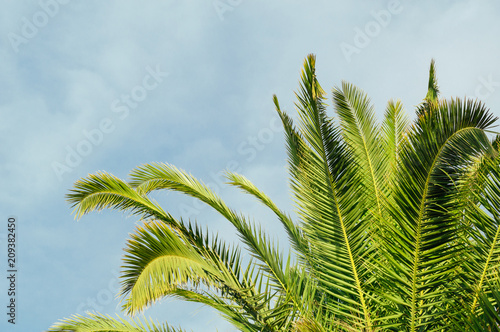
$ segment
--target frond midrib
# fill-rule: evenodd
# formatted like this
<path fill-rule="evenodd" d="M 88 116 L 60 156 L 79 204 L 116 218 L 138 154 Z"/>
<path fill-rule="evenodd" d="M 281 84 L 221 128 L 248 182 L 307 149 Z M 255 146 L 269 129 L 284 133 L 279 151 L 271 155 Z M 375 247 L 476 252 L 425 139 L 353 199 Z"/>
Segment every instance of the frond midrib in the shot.
<path fill-rule="evenodd" d="M 109 195 L 114 195 L 126 198 L 144 207 L 148 208 L 151 215 L 155 215 L 162 218 L 168 218 L 167 214 L 158 206 L 156 205 L 146 197 L 142 196 L 133 189 L 131 189 L 141 197 L 147 201 L 143 201 L 137 200 L 137 198 L 132 196 L 107 190 L 91 193 L 87 195 L 79 202 L 75 208 L 78 211 L 76 217 L 79 218 L 88 212 L 81 211 L 81 205 L 87 200 L 95 196 L 106 194 Z"/>
<path fill-rule="evenodd" d="M 471 312 L 475 309 L 484 281 L 486 277 L 490 261 L 492 260 L 494 253 L 495 249 L 497 246 L 498 239 L 500 238 L 500 227 L 497 227 L 497 228 L 490 250 L 489 250 L 487 258 L 484 264 L 484 266 L 480 279 L 479 284 L 478 284 L 474 295 L 474 299 L 472 304 L 471 307 Z"/>
<path fill-rule="evenodd" d="M 364 297 L 364 293 L 362 289 L 358 274 L 357 269 L 352 252 L 349 239 L 347 233 L 346 228 L 344 224 L 343 215 L 340 209 L 340 205 L 337 197 L 335 193 L 334 181 L 331 174 L 330 174 L 328 165 L 326 159 L 325 147 L 323 139 L 320 140 L 321 148 L 321 160 L 323 161 L 324 171 L 325 175 L 328 180 L 328 187 L 331 194 L 334 200 L 335 205 L 341 226 L 345 243 L 349 254 L 349 259 L 356 283 L 356 288 L 358 292 L 365 317 L 368 328 L 371 329 L 371 321 L 367 306 Z M 316 123 L 317 129 L 320 133 L 319 123 Z"/>
<path fill-rule="evenodd" d="M 382 218 L 382 209 L 380 199 L 381 201 L 380 194 L 380 190 L 379 190 L 374 168 L 372 162 L 372 157 L 368 150 L 367 142 L 363 130 L 361 130 L 362 126 L 360 124 L 359 120 L 354 111 L 353 112 L 353 117 L 355 121 L 358 132 L 361 137 L 363 144 L 363 148 L 368 161 L 369 171 L 371 175 L 372 182 L 377 203 L 378 214 L 380 219 Z M 348 98 L 345 99 L 348 104 L 350 110 L 355 110 L 352 104 Z"/>
<path fill-rule="evenodd" d="M 425 205 L 429 188 L 430 181 L 436 165 L 441 156 L 442 151 L 447 145 L 450 140 L 463 131 L 472 130 L 482 130 L 473 126 L 459 129 L 447 138 L 443 143 L 436 154 L 427 176 L 423 193 L 419 209 L 419 216 L 417 220 L 417 229 L 416 244 L 414 256 L 412 274 L 412 287 L 411 310 L 411 331 L 415 332 L 416 316 L 416 312 L 417 308 L 416 304 L 417 298 L 417 277 L 420 260 L 420 247 L 422 234 L 421 233 L 421 228 L 425 211 Z"/>

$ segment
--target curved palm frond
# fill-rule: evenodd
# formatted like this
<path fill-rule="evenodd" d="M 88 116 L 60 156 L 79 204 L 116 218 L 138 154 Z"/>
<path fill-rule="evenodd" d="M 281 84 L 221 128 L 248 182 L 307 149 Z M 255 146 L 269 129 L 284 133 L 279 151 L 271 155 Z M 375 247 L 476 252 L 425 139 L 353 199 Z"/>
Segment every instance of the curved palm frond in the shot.
<path fill-rule="evenodd" d="M 283 264 L 285 260 L 279 249 L 259 227 L 248 222 L 244 216 L 239 215 L 227 206 L 220 197 L 216 194 L 207 186 L 189 174 L 171 165 L 158 163 L 142 165 L 131 172 L 131 185 L 135 187 L 139 192 L 148 193 L 154 190 L 159 190 L 164 189 L 177 191 L 190 196 L 196 198 L 205 203 L 217 211 L 235 226 L 242 240 L 248 247 L 253 255 L 259 262 L 263 270 L 267 272 L 270 278 L 273 282 L 273 287 L 286 293 L 291 293 L 287 286 L 290 282 L 284 272 L 285 268 Z M 300 311 L 302 306 L 296 303 L 296 306 Z M 297 299 L 298 295 L 292 297 L 292 299 Z"/>
<path fill-rule="evenodd" d="M 59 332 L 95 332 L 99 331 L 114 332 L 183 332 L 183 329 L 171 327 L 166 323 L 161 324 L 145 319 L 137 319 L 129 321 L 122 318 L 115 319 L 108 315 L 104 315 L 96 313 L 88 313 L 87 317 L 79 315 L 75 315 L 70 318 L 64 319 L 52 326 L 48 331 Z"/>
<path fill-rule="evenodd" d="M 148 305 L 165 296 L 179 296 L 179 294 L 191 294 L 190 301 L 195 294 L 198 300 L 222 295 L 228 302 L 220 302 L 216 306 L 208 300 L 200 303 L 208 304 L 225 314 L 238 312 L 239 316 L 244 315 L 247 320 L 251 319 L 263 326 L 267 326 L 268 312 L 272 309 L 269 304 L 271 298 L 264 301 L 268 306 L 264 306 L 259 299 L 264 294 L 269 294 L 269 288 L 263 294 L 255 284 L 259 276 L 259 271 L 255 276 L 250 263 L 241 277 L 240 271 L 239 253 L 228 251 L 220 240 L 216 238 L 211 242 L 206 238 L 202 239 L 204 245 L 192 248 L 182 234 L 175 234 L 169 226 L 160 222 L 152 222 L 138 229 L 129 241 L 126 249 L 127 253 L 124 259 L 125 265 L 122 273 L 123 283 L 122 295 L 129 295 L 123 307 L 130 313 L 134 314 Z M 284 317 L 292 317 L 293 309 L 290 308 Z M 198 238 L 202 236 L 197 229 L 193 238 Z"/>
<path fill-rule="evenodd" d="M 178 288 L 189 284 L 193 287 L 197 287 L 200 282 L 208 286 L 215 284 L 220 279 L 230 283 L 228 287 L 236 288 L 231 279 L 224 278 L 221 271 L 213 266 L 200 255 L 169 227 L 163 223 L 157 222 L 151 222 L 137 228 L 136 231 L 128 241 L 124 258 L 125 265 L 122 272 L 122 295 L 130 294 L 123 307 L 131 314 L 134 314 L 148 305 Z"/>
<path fill-rule="evenodd" d="M 175 220 L 156 203 L 145 195 L 136 191 L 126 182 L 106 172 L 98 172 L 76 182 L 73 189 L 66 196 L 68 201 L 74 209 L 75 218 L 79 219 L 84 215 L 94 211 L 100 211 L 106 208 L 112 208 L 125 211 L 128 210 L 134 215 L 139 215 L 142 219 L 150 217 L 155 217 L 161 219 Z"/>
<path fill-rule="evenodd" d="M 470 101 L 462 102 L 458 99 L 448 102 L 441 102 L 433 112 L 423 113 L 418 119 L 408 136 L 408 141 L 401 154 L 401 161 L 397 179 L 393 215 L 398 224 L 391 237 L 399 241 L 392 246 L 395 265 L 400 274 L 400 284 L 404 287 L 397 292 L 406 299 L 404 306 L 407 313 L 403 316 L 412 332 L 425 325 L 432 326 L 431 321 L 441 324 L 439 310 L 430 314 L 429 310 L 433 310 L 448 301 L 441 288 L 454 277 L 455 258 L 462 254 L 462 248 L 453 244 L 457 236 L 457 222 L 461 207 L 456 200 L 459 171 L 471 156 L 488 152 L 491 146 L 484 132 L 494 121 L 493 116 L 480 104 Z"/>
<path fill-rule="evenodd" d="M 308 245 L 304 237 L 301 228 L 294 224 L 294 223 L 288 215 L 277 207 L 272 200 L 245 177 L 239 174 L 227 172 L 226 176 L 229 180 L 229 184 L 237 187 L 241 189 L 245 192 L 257 198 L 262 203 L 274 212 L 282 224 L 287 232 L 292 245 L 302 257 L 307 257 L 308 253 Z"/>

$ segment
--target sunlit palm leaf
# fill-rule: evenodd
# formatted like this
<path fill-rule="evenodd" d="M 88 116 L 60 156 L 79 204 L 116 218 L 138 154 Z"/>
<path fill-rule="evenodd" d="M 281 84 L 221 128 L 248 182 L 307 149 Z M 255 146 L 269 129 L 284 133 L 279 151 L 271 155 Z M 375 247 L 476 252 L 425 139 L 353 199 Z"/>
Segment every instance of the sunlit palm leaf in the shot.
<path fill-rule="evenodd" d="M 133 214 L 145 218 L 153 216 L 159 218 L 168 218 L 169 214 L 163 211 L 157 203 L 151 200 L 146 196 L 135 191 L 129 184 L 118 178 L 110 174 L 103 172 L 98 172 L 76 182 L 74 187 L 66 197 L 74 209 L 75 217 L 80 218 L 89 212 L 102 210 L 106 208 L 113 208 L 119 210 L 128 210 Z"/>
<path fill-rule="evenodd" d="M 299 101 L 296 105 L 300 115 L 299 132 L 294 129 L 292 120 L 282 111 L 278 110 L 283 121 L 288 141 L 289 160 L 291 160 L 292 184 L 306 236 L 311 244 L 311 255 L 313 259 L 313 272 L 318 279 L 320 289 L 331 298 L 326 303 L 327 308 L 355 324 L 360 328 L 371 328 L 370 308 L 366 298 L 366 291 L 362 282 L 368 272 L 363 260 L 369 258 L 366 248 L 366 224 L 357 223 L 365 211 L 353 207 L 362 201 L 358 178 L 348 166 L 349 157 L 346 153 L 338 131 L 327 117 L 323 100 L 324 93 L 315 77 L 315 60 L 313 56 L 309 56 L 304 65 L 300 93 L 296 95 Z"/>
<path fill-rule="evenodd" d="M 105 315 L 89 313 L 88 316 L 75 315 L 71 317 L 60 321 L 50 328 L 49 331 L 70 332 L 99 332 L 103 331 L 110 332 L 179 332 L 186 331 L 179 328 L 172 327 L 165 323 L 161 324 L 155 323 L 151 320 L 139 319 L 128 321 L 122 318 L 115 319 L 108 315 Z"/>
<path fill-rule="evenodd" d="M 200 282 L 209 286 L 216 284 L 218 280 L 224 279 L 222 273 L 208 262 L 176 234 L 166 224 L 150 222 L 142 227 L 138 227 L 134 235 L 128 241 L 124 261 L 125 265 L 122 273 L 123 283 L 122 295 L 130 294 L 124 306 L 129 312 L 133 314 L 177 288 L 185 286 L 197 287 Z M 228 287 L 238 287 L 230 283 Z"/>
<path fill-rule="evenodd" d="M 478 205 L 469 205 L 468 217 L 473 227 L 469 229 L 468 235 L 471 241 L 466 262 L 467 270 L 466 276 L 468 281 L 466 284 L 471 296 L 471 300 L 468 304 L 473 312 L 478 302 L 480 294 L 487 296 L 493 291 L 489 286 L 491 281 L 497 281 L 500 267 L 500 157 L 490 159 L 488 171 L 479 174 L 478 184 L 481 186 L 481 191 L 476 190 L 475 195 L 479 203 Z"/>
<path fill-rule="evenodd" d="M 397 291 L 404 299 L 407 313 L 403 316 L 412 332 L 431 321 L 441 324 L 436 313 L 429 313 L 434 308 L 439 308 L 447 298 L 440 288 L 454 276 L 453 270 L 455 259 L 460 253 L 462 248 L 453 244 L 456 239 L 460 208 L 456 201 L 459 170 L 471 155 L 471 152 L 484 153 L 488 151 L 490 144 L 483 131 L 493 123 L 494 118 L 482 105 L 470 101 L 462 102 L 458 99 L 447 102 L 441 102 L 436 110 L 421 115 L 409 134 L 408 141 L 401 154 L 401 163 L 397 177 L 398 185 L 394 194 L 396 205 L 393 210 L 393 215 L 398 225 L 392 237 L 398 240 L 392 248 L 395 261 L 403 287 Z"/>
<path fill-rule="evenodd" d="M 374 215 L 373 222 L 377 222 L 382 218 L 384 201 L 384 184 L 387 167 L 391 165 L 385 160 L 385 155 L 382 151 L 382 142 L 379 128 L 375 121 L 373 105 L 365 93 L 361 89 L 343 81 L 341 89 L 337 88 L 333 90 L 333 99 L 335 104 L 335 108 L 339 118 L 343 137 L 351 151 L 356 163 L 359 167 L 360 179 L 366 189 L 364 202 Z"/>
<path fill-rule="evenodd" d="M 399 100 L 395 102 L 391 100 L 388 103 L 383 121 L 381 127 L 382 149 L 386 156 L 385 159 L 387 164 L 386 173 L 384 177 L 384 182 L 387 183 L 386 188 L 391 188 L 394 175 L 396 174 L 397 164 L 398 163 L 400 150 L 407 133 L 408 127 L 408 119 L 402 104 Z"/>

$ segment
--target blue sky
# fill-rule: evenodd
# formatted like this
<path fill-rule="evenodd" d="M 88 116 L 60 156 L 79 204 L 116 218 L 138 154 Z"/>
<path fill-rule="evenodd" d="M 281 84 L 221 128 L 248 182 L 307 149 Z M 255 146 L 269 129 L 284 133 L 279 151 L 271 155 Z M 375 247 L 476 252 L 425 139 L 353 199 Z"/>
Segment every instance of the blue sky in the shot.
<path fill-rule="evenodd" d="M 272 94 L 277 94 L 284 109 L 294 115 L 293 102 L 303 60 L 309 52 L 317 55 L 318 78 L 326 91 L 346 80 L 362 88 L 371 97 L 380 119 L 389 98 L 401 99 L 410 115 L 425 95 L 429 62 L 435 57 L 442 96 L 477 97 L 485 101 L 495 114 L 500 115 L 500 67 L 498 63 L 500 26 L 498 1 L 320 1 L 247 1 L 243 0 L 197 1 L 84 1 L 56 0 L 24 1 L 6 0 L 0 14 L 0 219 L 0 270 L 6 275 L 6 250 L 7 218 L 14 215 L 18 221 L 18 309 L 16 325 L 7 324 L 5 312 L 0 321 L 0 331 L 42 331 L 58 319 L 89 310 L 118 314 L 117 277 L 125 242 L 137 221 L 120 212 L 104 211 L 75 221 L 64 196 L 77 179 L 102 169 L 123 178 L 137 165 L 155 161 L 171 163 L 212 184 L 230 206 L 250 215 L 285 244 L 279 225 L 266 210 L 237 191 L 221 185 L 220 172 L 229 167 L 247 176 L 285 210 L 293 211 L 288 190 L 284 139 L 272 103 Z M 146 316 L 197 331 L 230 331 L 234 330 L 207 308 L 168 299 L 145 312 Z M 237 241 L 232 227 L 215 213 L 185 197 L 169 193 L 155 197 L 176 217 L 193 218 L 230 241 Z M 8 302 L 6 277 L 0 280 L 0 307 L 5 308 Z"/>

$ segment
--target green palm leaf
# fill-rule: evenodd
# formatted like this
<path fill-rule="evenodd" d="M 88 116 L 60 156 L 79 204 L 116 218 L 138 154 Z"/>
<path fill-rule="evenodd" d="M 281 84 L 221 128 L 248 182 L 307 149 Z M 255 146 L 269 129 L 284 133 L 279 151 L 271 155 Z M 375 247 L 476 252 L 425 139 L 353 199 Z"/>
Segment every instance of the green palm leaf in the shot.
<path fill-rule="evenodd" d="M 122 318 L 115 319 L 108 315 L 89 313 L 87 317 L 79 315 L 75 315 L 70 318 L 61 321 L 50 328 L 49 331 L 72 332 L 98 332 L 102 331 L 111 332 L 181 332 L 185 330 L 178 328 L 174 328 L 165 323 L 161 324 L 155 323 L 151 320 L 139 319 L 128 321 Z"/>
<path fill-rule="evenodd" d="M 301 93 L 297 95 L 299 101 L 296 105 L 299 111 L 300 120 L 299 127 L 300 133 L 294 129 L 292 121 L 285 113 L 278 109 L 283 121 L 288 141 L 288 150 L 291 154 L 292 188 L 295 195 L 306 236 L 311 245 L 312 270 L 318 280 L 320 289 L 330 298 L 325 304 L 327 308 L 341 317 L 345 317 L 359 328 L 371 328 L 370 308 L 362 281 L 368 272 L 364 261 L 369 255 L 366 245 L 367 224 L 358 223 L 364 211 L 353 207 L 362 200 L 357 176 L 344 166 L 348 165 L 349 156 L 345 153 L 340 135 L 326 115 L 323 100 L 323 91 L 316 79 L 315 72 L 315 60 L 313 56 L 309 56 L 305 63 L 302 78 Z"/>
<path fill-rule="evenodd" d="M 386 167 L 386 173 L 383 178 L 383 182 L 388 183 L 392 182 L 396 172 L 400 151 L 407 133 L 408 127 L 408 120 L 402 104 L 399 100 L 395 102 L 391 100 L 388 103 L 381 129 L 382 146 L 385 153 Z M 383 188 L 391 188 L 393 185 L 387 185 Z"/>
<path fill-rule="evenodd" d="M 75 217 L 80 218 L 84 215 L 93 211 L 99 211 L 108 208 L 114 208 L 118 210 L 128 210 L 134 215 L 138 215 L 142 218 L 154 217 L 172 220 L 171 216 L 167 213 L 155 202 L 143 194 L 136 191 L 126 182 L 110 174 L 103 172 L 98 172 L 76 182 L 74 187 L 66 197 L 68 201 L 74 208 Z"/>
<path fill-rule="evenodd" d="M 401 161 L 397 178 L 398 182 L 395 194 L 395 205 L 392 212 L 397 224 L 392 237 L 398 239 L 392 249 L 396 267 L 399 272 L 401 289 L 397 291 L 405 300 L 404 318 L 412 332 L 433 321 L 440 325 L 439 314 L 429 311 L 443 304 L 446 298 L 440 288 L 453 278 L 455 258 L 460 255 L 462 248 L 453 244 L 457 236 L 457 225 L 460 208 L 456 202 L 457 188 L 456 183 L 460 174 L 457 170 L 466 165 L 473 151 L 477 154 L 489 152 L 490 144 L 484 132 L 495 120 L 482 105 L 470 101 L 462 102 L 458 99 L 447 102 L 441 102 L 433 112 L 423 113 L 409 134 L 408 141 L 401 154 Z"/>
<path fill-rule="evenodd" d="M 135 234 L 128 241 L 124 261 L 125 265 L 122 274 L 123 295 L 130 294 L 124 306 L 129 312 L 133 314 L 176 289 L 188 286 L 197 287 L 201 283 L 210 286 L 222 279 L 230 283 L 228 287 L 236 288 L 237 286 L 231 283 L 232 280 L 225 279 L 220 271 L 213 266 L 194 250 L 167 225 L 159 222 L 150 222 L 142 227 L 138 227 Z"/>
<path fill-rule="evenodd" d="M 341 89 L 334 89 L 333 95 L 336 111 L 339 117 L 343 137 L 351 151 L 357 165 L 359 165 L 361 175 L 360 179 L 367 191 L 364 195 L 367 206 L 378 219 L 382 218 L 383 212 L 384 191 L 382 184 L 385 181 L 386 169 L 390 164 L 386 162 L 382 148 L 379 128 L 375 122 L 373 107 L 368 97 L 363 91 L 349 83 L 343 82 Z"/>
<path fill-rule="evenodd" d="M 259 260 L 263 269 L 270 275 L 268 276 L 274 281 L 273 286 L 287 293 L 287 287 L 288 281 L 284 273 L 283 256 L 276 246 L 260 228 L 249 223 L 246 218 L 236 213 L 227 206 L 218 195 L 201 182 L 190 175 L 170 165 L 157 163 L 139 167 L 131 173 L 131 184 L 140 192 L 147 193 L 153 190 L 159 190 L 163 189 L 174 190 L 198 199 L 207 204 L 222 215 L 235 226 L 242 240 L 248 247 L 255 258 Z"/>
<path fill-rule="evenodd" d="M 481 184 L 481 191 L 476 191 L 475 195 L 479 203 L 478 205 L 469 205 L 469 215 L 467 216 L 473 225 L 468 234 L 471 241 L 468 252 L 467 267 L 468 287 L 472 296 L 471 300 L 470 309 L 474 311 L 478 302 L 480 294 L 489 295 L 493 290 L 488 287 L 491 280 L 495 281 L 498 277 L 500 266 L 500 171 L 499 164 L 500 158 L 496 157 L 490 161 L 488 172 L 481 173 L 478 183 Z"/>

